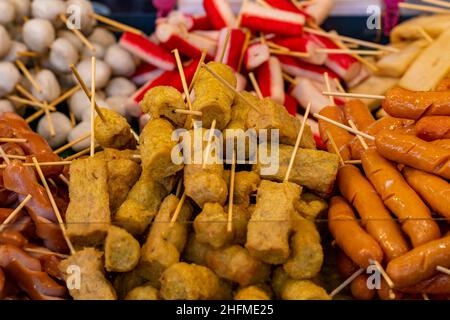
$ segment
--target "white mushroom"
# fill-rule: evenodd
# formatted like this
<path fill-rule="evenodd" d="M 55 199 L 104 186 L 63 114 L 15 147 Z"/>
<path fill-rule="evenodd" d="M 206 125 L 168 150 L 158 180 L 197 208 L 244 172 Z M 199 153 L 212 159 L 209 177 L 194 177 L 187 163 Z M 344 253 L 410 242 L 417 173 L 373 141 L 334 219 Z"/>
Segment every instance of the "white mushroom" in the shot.
<path fill-rule="evenodd" d="M 47 69 L 43 69 L 33 76 L 35 80 L 42 90 L 42 92 L 38 92 L 36 88 L 32 86 L 32 93 L 38 100 L 50 102 L 54 100 L 60 96 L 61 92 L 61 88 L 59 83 L 54 73 Z"/>
<path fill-rule="evenodd" d="M 26 45 L 32 50 L 41 53 L 45 53 L 48 49 L 55 39 L 55 30 L 53 26 L 50 21 L 43 19 L 30 19 L 24 24 L 23 31 L 23 39 Z"/>
<path fill-rule="evenodd" d="M 70 131 L 68 135 L 67 139 L 69 143 L 90 133 L 91 131 L 91 123 L 89 122 L 81 122 Z M 86 139 L 82 141 L 73 146 L 72 149 L 77 152 L 87 148 L 90 146 L 90 139 Z"/>
<path fill-rule="evenodd" d="M 68 30 L 59 30 L 57 33 L 57 37 L 60 38 L 64 38 L 71 42 L 71 44 L 75 47 L 78 52 L 81 52 L 84 46 L 84 45 L 80 39 L 72 32 Z"/>
<path fill-rule="evenodd" d="M 62 145 L 66 142 L 69 133 L 72 129 L 70 120 L 67 116 L 60 112 L 51 112 L 50 115 L 53 125 L 55 131 L 55 135 L 51 136 L 50 128 L 47 116 L 42 117 L 39 121 L 37 128 L 37 132 L 47 140 L 51 148 L 56 148 Z"/>
<path fill-rule="evenodd" d="M 59 25 L 61 24 L 59 17 L 60 14 L 65 14 L 66 8 L 66 3 L 61 0 L 33 0 L 31 7 L 31 13 L 34 18 L 40 18 L 52 21 L 54 24 Z"/>
<path fill-rule="evenodd" d="M 116 44 L 117 45 L 110 46 L 107 50 L 105 56 L 105 62 L 109 64 L 112 69 L 113 75 L 120 76 L 130 76 L 134 73 L 136 69 L 136 65 L 133 58 L 131 54 L 120 46 Z"/>
<path fill-rule="evenodd" d="M 93 43 L 94 51 L 90 50 L 87 46 L 83 47 L 81 55 L 82 55 L 82 59 L 90 58 L 93 56 L 94 56 L 98 59 L 103 59 L 105 55 L 105 49 L 102 45 L 97 43 Z"/>
<path fill-rule="evenodd" d="M 108 97 L 117 96 L 123 96 L 127 97 L 131 96 L 135 91 L 136 93 L 137 88 L 135 84 L 129 80 L 123 77 L 118 77 L 111 79 L 105 90 Z"/>
<path fill-rule="evenodd" d="M 4 57 L 4 61 L 14 62 L 18 59 L 25 63 L 28 61 L 27 57 L 22 56 L 20 57 L 16 54 L 19 52 L 23 52 L 28 50 L 27 46 L 24 43 L 16 41 L 13 41 L 10 49 L 7 55 Z"/>
<path fill-rule="evenodd" d="M 82 115 L 85 110 L 90 108 L 90 101 L 82 90 L 79 90 L 73 95 L 68 99 L 68 103 L 70 111 L 74 113 L 75 117 L 77 120 L 81 120 L 82 116 Z M 101 91 L 97 91 L 99 92 L 96 92 L 96 101 L 103 99 L 104 97 L 103 93 Z"/>
<path fill-rule="evenodd" d="M 95 80 L 97 89 L 101 89 L 105 87 L 109 81 L 111 77 L 111 69 L 108 64 L 101 60 L 96 60 L 96 76 Z M 77 66 L 78 71 L 81 77 L 89 88 L 91 85 L 91 72 L 92 66 L 91 59 L 83 59 Z"/>
<path fill-rule="evenodd" d="M 0 100 L 0 114 L 4 112 L 14 112 L 15 110 L 14 106 L 12 104 L 9 100 Z"/>
<path fill-rule="evenodd" d="M 89 104 L 89 107 L 83 110 L 81 118 L 82 122 L 90 122 L 91 120 L 91 107 Z M 105 101 L 103 100 L 97 100 L 96 98 L 96 102 L 97 104 L 100 108 L 111 109 L 113 108 Z M 97 112 L 94 111 L 95 116 L 97 116 Z"/>
<path fill-rule="evenodd" d="M 0 58 L 2 58 L 6 55 L 8 54 L 12 45 L 12 41 L 8 32 L 3 25 L 0 25 Z"/>
<path fill-rule="evenodd" d="M 13 4 L 15 8 L 15 14 L 17 23 L 18 22 L 22 22 L 24 17 L 26 16 L 30 16 L 31 4 L 30 0 L 9 0 L 9 2 Z"/>
<path fill-rule="evenodd" d="M 111 106 L 111 110 L 112 110 L 116 112 L 125 117 L 130 118 L 132 118 L 127 116 L 127 110 L 126 106 L 128 98 L 125 96 L 114 96 L 106 99 L 106 103 Z"/>
<path fill-rule="evenodd" d="M 67 11 L 68 15 L 75 15 L 75 23 L 79 23 L 79 27 L 84 34 L 90 34 L 97 22 L 92 16 L 94 11 L 91 1 L 83 0 L 69 0 L 67 3 Z"/>
<path fill-rule="evenodd" d="M 11 2 L 7 1 L 0 1 L 0 24 L 5 25 L 9 24 L 14 21 L 15 17 L 15 8 L 13 4 Z"/>
<path fill-rule="evenodd" d="M 102 27 L 96 27 L 92 33 L 88 38 L 90 42 L 99 44 L 104 47 L 106 48 L 117 43 L 116 38 L 114 34 L 108 30 Z"/>
<path fill-rule="evenodd" d="M 71 43 L 68 39 L 64 38 L 58 38 L 51 46 L 51 48 L 49 60 L 52 67 L 59 72 L 70 72 L 70 65 L 77 63 L 79 55 L 75 47 Z"/>
<path fill-rule="evenodd" d="M 19 83 L 21 76 L 18 70 L 15 66 L 15 65 L 10 62 L 0 62 L 0 98 L 7 94 L 11 93 L 14 89 L 17 84 Z"/>

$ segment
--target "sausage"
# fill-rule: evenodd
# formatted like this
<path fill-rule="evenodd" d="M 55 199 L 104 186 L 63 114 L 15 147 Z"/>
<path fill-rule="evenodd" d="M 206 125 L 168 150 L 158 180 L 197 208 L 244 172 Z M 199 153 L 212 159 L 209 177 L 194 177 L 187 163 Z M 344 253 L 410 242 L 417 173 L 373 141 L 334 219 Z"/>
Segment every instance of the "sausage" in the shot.
<path fill-rule="evenodd" d="M 345 130 L 338 127 L 334 125 L 319 119 L 319 125 L 320 135 L 324 143 L 326 143 L 328 151 L 332 153 L 336 153 L 327 134 L 327 130 L 328 130 L 337 146 L 338 149 L 343 160 L 350 160 L 351 156 L 350 143 L 352 139 L 352 135 Z M 344 115 L 340 108 L 336 106 L 329 106 L 324 108 L 320 111 L 320 115 L 328 118 L 343 124 L 345 123 Z"/>
<path fill-rule="evenodd" d="M 446 150 L 416 137 L 387 131 L 384 131 L 376 136 L 375 142 L 378 152 L 387 159 L 418 169 L 441 176 L 447 179 L 450 179 L 450 150 Z"/>
<path fill-rule="evenodd" d="M 398 290 L 391 289 L 387 283 L 382 277 L 381 279 L 380 287 L 377 291 L 377 294 L 380 300 L 402 300 L 404 296 L 404 294 L 403 293 L 398 291 Z"/>
<path fill-rule="evenodd" d="M 376 292 L 375 289 L 370 289 L 367 284 L 368 276 L 364 274 L 361 274 L 353 280 L 350 286 L 350 290 L 353 297 L 358 300 L 372 300 L 374 297 Z"/>
<path fill-rule="evenodd" d="M 432 144 L 444 149 L 449 150 L 450 150 L 450 139 L 441 139 L 430 142 L 432 143 Z"/>
<path fill-rule="evenodd" d="M 336 254 L 336 266 L 338 271 L 343 278 L 347 278 L 349 277 L 356 272 L 359 268 L 342 250 L 338 248 Z"/>
<path fill-rule="evenodd" d="M 366 175 L 387 207 L 399 218 L 403 230 L 409 237 L 414 247 L 418 246 L 440 237 L 440 231 L 438 225 L 431 218 L 431 214 L 428 208 L 414 191 L 407 183 L 397 169 L 395 165 L 384 158 L 374 149 L 369 149 L 361 155 L 362 164 Z"/>
<path fill-rule="evenodd" d="M 416 120 L 424 116 L 433 115 L 450 116 L 450 91 L 438 91 L 416 92 L 405 89 L 398 86 L 395 86 L 388 91 L 382 105 L 383 109 L 390 115 L 394 117 L 412 119 Z"/>
<path fill-rule="evenodd" d="M 442 80 L 441 81 L 441 82 L 436 86 L 435 91 L 450 91 L 450 78 L 446 78 Z"/>
<path fill-rule="evenodd" d="M 450 116 L 427 116 L 422 118 L 416 123 L 415 128 L 416 136 L 426 141 L 431 141 L 439 139 L 450 139 Z"/>
<path fill-rule="evenodd" d="M 403 236 L 399 227 L 392 217 L 390 213 L 385 207 L 382 201 L 373 187 L 370 183 L 361 173 L 359 169 L 352 165 L 346 165 L 339 169 L 337 181 L 340 190 L 342 194 L 357 210 L 362 220 L 362 225 L 373 238 L 378 242 L 386 257 L 387 261 L 389 261 L 408 252 L 409 247 Z"/>
<path fill-rule="evenodd" d="M 379 245 L 358 223 L 351 207 L 345 199 L 338 196 L 336 196 L 331 199 L 328 215 L 328 224 L 330 231 L 341 249 L 359 266 L 363 268 L 367 268 L 371 264 L 370 261 L 373 260 L 380 262 L 383 260 L 383 252 Z M 354 240 L 358 238 L 358 242 Z"/>
<path fill-rule="evenodd" d="M 2 299 L 4 298 L 5 290 L 5 281 L 6 283 L 5 275 L 1 267 L 0 269 L 0 299 Z"/>
<path fill-rule="evenodd" d="M 403 170 L 403 175 L 408 183 L 435 212 L 450 220 L 450 184 L 445 180 L 437 176 L 415 169 L 406 166 Z"/>
<path fill-rule="evenodd" d="M 389 262 L 386 271 L 396 285 L 401 288 L 414 285 L 431 277 L 438 273 L 435 267 L 440 266 L 446 268 L 450 268 L 450 236 L 447 236 L 427 243 L 415 248 L 406 254 Z"/>
<path fill-rule="evenodd" d="M 376 121 L 368 108 L 361 100 L 357 99 L 349 99 L 345 104 L 343 108 L 344 114 L 347 121 L 352 120 L 355 124 L 359 131 L 363 131 L 367 129 L 371 125 Z"/>
<path fill-rule="evenodd" d="M 5 230 L 1 232 L 0 233 L 0 245 L 3 244 L 10 244 L 18 247 L 22 247 L 27 244 L 28 241 L 20 232 L 12 230 Z"/>
<path fill-rule="evenodd" d="M 405 293 L 420 294 L 450 294 L 450 275 L 440 273 L 440 274 L 409 287 L 401 288 L 398 290 Z"/>
<path fill-rule="evenodd" d="M 0 245 L 0 267 L 4 269 L 17 283 L 32 299 L 39 300 L 59 300 L 65 296 L 66 292 L 66 288 L 60 285 L 50 278 L 47 273 L 43 272 L 39 260 L 35 259 L 19 248 L 11 245 Z"/>

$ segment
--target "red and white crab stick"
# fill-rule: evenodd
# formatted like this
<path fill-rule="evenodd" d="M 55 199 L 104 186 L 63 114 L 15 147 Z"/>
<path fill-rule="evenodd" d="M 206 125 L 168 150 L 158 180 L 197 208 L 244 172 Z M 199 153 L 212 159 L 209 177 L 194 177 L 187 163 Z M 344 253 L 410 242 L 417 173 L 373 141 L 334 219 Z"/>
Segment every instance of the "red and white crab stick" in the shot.
<path fill-rule="evenodd" d="M 276 102 L 284 105 L 285 99 L 284 81 L 280 62 L 278 58 L 271 56 L 269 60 L 260 66 L 256 71 L 256 75 L 261 91 L 262 95 L 265 97 L 269 97 Z"/>
<path fill-rule="evenodd" d="M 267 44 L 259 42 L 252 44 L 247 48 L 245 53 L 244 60 L 244 65 L 247 70 L 251 71 L 257 68 L 270 59 L 270 53 L 269 48 Z"/>
<path fill-rule="evenodd" d="M 236 18 L 228 0 L 204 0 L 203 5 L 208 17 L 214 28 L 219 30 L 226 27 L 234 27 L 236 24 Z"/>
<path fill-rule="evenodd" d="M 240 62 L 242 54 L 242 52 L 244 49 L 246 37 L 246 33 L 240 29 L 235 29 L 223 28 L 220 32 L 217 51 L 215 58 L 215 61 L 221 62 L 229 66 L 236 72 L 238 72 Z M 225 42 L 226 44 L 226 48 L 224 48 Z M 229 39 L 226 38 L 229 37 Z"/>

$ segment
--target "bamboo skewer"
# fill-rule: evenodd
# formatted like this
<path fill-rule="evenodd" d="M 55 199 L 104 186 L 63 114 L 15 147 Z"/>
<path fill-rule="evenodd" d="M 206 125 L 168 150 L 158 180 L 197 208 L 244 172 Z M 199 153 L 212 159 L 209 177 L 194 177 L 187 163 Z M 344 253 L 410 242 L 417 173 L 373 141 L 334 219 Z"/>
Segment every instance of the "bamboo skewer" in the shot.
<path fill-rule="evenodd" d="M 406 9 L 408 9 L 420 11 L 435 13 L 450 13 L 450 10 L 448 9 L 435 7 L 431 6 L 414 4 L 412 3 L 402 3 L 402 2 L 398 4 L 399 8 Z"/>
<path fill-rule="evenodd" d="M 341 166 L 343 166 L 345 165 L 345 161 L 343 159 L 339 149 L 336 144 L 333 137 L 327 128 L 326 132 L 328 139 L 330 142 L 336 154 L 339 158 L 339 159 Z"/>
<path fill-rule="evenodd" d="M 116 28 L 124 32 L 128 32 L 133 33 L 139 35 L 144 35 L 144 34 L 141 30 L 119 22 L 106 17 L 95 13 L 94 12 L 91 16 L 96 19 L 96 20 L 108 25 Z"/>
<path fill-rule="evenodd" d="M 40 86 L 36 81 L 21 60 L 16 60 L 15 62 L 18 67 L 29 81 L 30 81 L 31 85 L 40 93 L 42 93 L 43 92 L 41 87 Z"/>
<path fill-rule="evenodd" d="M 309 116 L 311 108 L 311 101 L 307 106 L 301 125 L 294 148 L 293 152 L 291 156 L 288 168 L 285 176 L 284 181 L 289 181 L 290 174 L 292 170 L 295 161 L 295 157 L 297 153 L 300 146 L 301 140 L 302 139 L 307 120 Z"/>
<path fill-rule="evenodd" d="M 357 139 L 358 139 L 365 150 L 369 149 L 368 148 L 368 146 L 364 139 L 360 135 L 356 135 Z M 350 125 L 354 130 L 358 130 L 358 129 L 353 121 L 354 120 L 348 120 L 348 122 Z"/>
<path fill-rule="evenodd" d="M 69 23 L 65 15 L 61 14 L 59 16 L 60 19 L 70 31 L 72 31 L 75 35 L 82 43 L 86 45 L 90 51 L 95 52 L 96 50 L 92 43 L 77 29 L 69 27 Z"/>
<path fill-rule="evenodd" d="M 183 88 L 187 102 L 189 110 L 193 111 L 192 103 L 190 98 L 190 94 L 185 75 L 178 49 L 176 49 L 172 51 L 174 53 L 177 65 Z"/>
<path fill-rule="evenodd" d="M 44 110 L 47 108 L 51 110 L 52 111 L 56 111 L 56 109 L 55 108 L 40 102 L 26 99 L 18 97 L 19 96 L 7 96 L 8 99 L 18 103 L 22 103 L 23 104 L 32 106 L 40 108 Z"/>
<path fill-rule="evenodd" d="M 32 253 L 42 254 L 49 255 L 53 255 L 63 259 L 66 259 L 70 256 L 64 254 L 58 253 L 48 250 L 32 248 L 24 248 L 24 251 Z"/>
<path fill-rule="evenodd" d="M 434 40 L 429 34 L 423 27 L 417 26 L 417 29 L 422 36 L 427 42 L 431 44 L 432 42 L 433 44 Z"/>
<path fill-rule="evenodd" d="M 325 72 L 324 75 L 323 75 L 327 90 L 327 91 L 331 91 L 331 87 L 330 83 L 329 76 L 328 72 Z M 335 106 L 335 101 L 333 96 L 329 96 L 330 101 L 331 105 Z"/>
<path fill-rule="evenodd" d="M 190 115 L 197 116 L 201 117 L 203 114 L 201 111 L 190 110 L 182 109 L 175 109 L 175 113 L 184 114 Z"/>
<path fill-rule="evenodd" d="M 33 158 L 33 162 L 35 166 L 37 172 L 46 191 L 49 199 L 58 221 L 64 238 L 66 241 L 71 254 L 75 254 L 75 250 L 67 234 L 65 226 L 59 210 L 57 206 L 53 196 L 50 190 L 47 182 L 40 166 L 38 162 L 34 156 Z"/>
<path fill-rule="evenodd" d="M 379 95 L 363 94 L 357 93 L 351 93 L 333 92 L 322 92 L 322 94 L 326 96 L 345 97 L 350 98 L 369 99 L 373 99 L 384 100 L 385 98 L 385 96 Z"/>
<path fill-rule="evenodd" d="M 345 162 L 345 164 L 360 164 L 363 162 L 360 160 L 347 160 L 343 162 Z"/>
<path fill-rule="evenodd" d="M 233 148 L 232 157 L 232 164 L 231 168 L 230 185 L 229 196 L 228 211 L 227 230 L 228 234 L 232 232 L 233 210 L 234 194 L 235 181 L 236 165 L 236 156 L 235 151 Z"/>
<path fill-rule="evenodd" d="M 282 74 L 284 80 L 285 80 L 293 85 L 296 85 L 297 84 L 297 80 L 286 73 L 284 71 Z"/>
<path fill-rule="evenodd" d="M 450 3 L 446 1 L 438 0 L 422 0 L 423 2 L 432 4 L 440 6 L 446 8 L 450 8 Z"/>
<path fill-rule="evenodd" d="M 63 146 L 62 146 L 53 152 L 56 154 L 59 154 L 77 144 L 85 140 L 90 137 L 90 135 L 92 134 L 88 133 L 86 134 Z"/>
<path fill-rule="evenodd" d="M 370 263 L 372 263 L 377 269 L 388 285 L 390 289 L 394 288 L 395 285 L 394 284 L 390 277 L 388 276 L 384 269 L 379 262 L 375 260 L 371 260 Z"/>
<path fill-rule="evenodd" d="M 202 51 L 202 54 L 197 67 L 190 84 L 189 86 L 189 90 L 187 91 L 191 92 L 194 84 L 198 76 L 199 70 L 200 72 L 201 67 L 204 62 L 206 58 L 207 52 L 206 48 L 205 50 Z"/>
<path fill-rule="evenodd" d="M 231 28 L 227 28 L 227 32 L 226 37 L 224 42 L 224 46 L 223 46 L 220 58 L 219 62 L 224 63 L 225 54 L 228 46 L 231 34 Z"/>
<path fill-rule="evenodd" d="M 238 72 L 240 72 L 244 60 L 245 54 L 248 48 L 250 42 L 251 34 L 248 30 L 246 33 L 246 37 L 244 41 L 244 43 L 240 57 L 240 59 L 238 65 Z"/>
<path fill-rule="evenodd" d="M 89 154 L 91 149 L 89 146 L 88 148 L 86 148 L 77 153 L 66 158 L 64 159 L 67 161 L 71 161 L 76 159 L 82 156 Z"/>
<path fill-rule="evenodd" d="M 283 55 L 290 56 L 298 58 L 307 58 L 311 56 L 310 54 L 306 52 L 292 51 L 287 51 L 279 49 L 271 49 L 268 51 L 272 54 L 277 55 Z"/>
<path fill-rule="evenodd" d="M 39 102 L 39 100 L 35 97 L 24 87 L 20 84 L 17 84 L 15 87 L 17 91 L 18 91 L 24 96 L 28 99 L 35 102 Z"/>
<path fill-rule="evenodd" d="M 69 98 L 73 95 L 79 90 L 81 89 L 81 86 L 78 84 L 76 85 L 62 94 L 61 96 L 57 98 L 48 105 L 55 107 L 59 104 L 63 102 Z"/>
<path fill-rule="evenodd" d="M 341 49 L 336 49 L 320 48 L 315 50 L 315 53 L 339 54 L 350 54 L 363 55 L 378 56 L 383 55 L 386 53 L 382 51 L 369 50 Z"/>
<path fill-rule="evenodd" d="M 329 295 L 332 299 L 335 296 L 351 283 L 354 280 L 365 271 L 363 270 L 365 269 L 361 268 L 359 269 L 349 277 L 329 294 Z"/>
<path fill-rule="evenodd" d="M 9 159 L 13 159 L 25 161 L 28 158 L 25 156 L 13 155 L 7 154 L 7 156 Z"/>
<path fill-rule="evenodd" d="M 7 165 L 9 165 L 11 162 L 8 156 L 5 152 L 3 148 L 2 147 L 1 145 L 0 148 L 0 155 L 4 160 Z"/>
<path fill-rule="evenodd" d="M 28 202 L 28 201 L 32 199 L 32 197 L 29 193 L 24 200 L 16 207 L 3 222 L 0 226 L 0 232 L 2 232 L 7 226 L 20 212 L 23 208 Z"/>
<path fill-rule="evenodd" d="M 57 177 L 59 177 L 61 181 L 63 181 L 68 187 L 69 185 L 69 180 L 62 174 L 61 174 Z"/>
<path fill-rule="evenodd" d="M 66 161 L 50 162 L 41 162 L 38 164 L 42 167 L 57 166 L 71 165 L 71 161 L 65 160 Z M 25 167 L 32 167 L 35 165 L 32 163 L 22 163 L 21 165 Z M 0 169 L 3 169 L 7 167 L 6 165 L 0 165 Z"/>
<path fill-rule="evenodd" d="M 45 101 L 44 104 L 46 106 L 44 110 L 45 114 L 47 120 L 50 133 L 51 137 L 54 137 L 56 134 L 54 126 L 50 113 L 48 105 Z"/>
<path fill-rule="evenodd" d="M 27 141 L 26 139 L 18 138 L 1 138 L 0 136 L 0 143 L 26 143 Z"/>
<path fill-rule="evenodd" d="M 257 81 L 253 72 L 251 72 L 248 74 L 253 87 L 259 99 L 262 100 L 264 99 L 264 96 L 263 96 L 259 85 Z"/>
<path fill-rule="evenodd" d="M 95 152 L 95 129 L 94 125 L 95 121 L 95 109 L 96 101 L 95 103 L 96 85 L 96 58 L 92 56 L 91 64 L 92 62 L 91 77 L 91 109 L 91 124 L 90 145 L 90 156 L 94 158 Z"/>
<path fill-rule="evenodd" d="M 374 137 L 358 130 L 356 130 L 352 128 L 341 123 L 340 123 L 328 118 L 316 113 L 313 114 L 314 117 L 330 123 L 341 128 L 350 132 L 356 135 L 359 135 L 369 140 L 374 141 L 375 139 Z"/>
<path fill-rule="evenodd" d="M 204 159 L 203 160 L 202 169 L 205 169 L 208 161 L 209 161 L 209 155 L 211 147 L 211 143 L 214 136 L 216 124 L 216 120 L 214 119 L 212 122 L 208 137 L 207 145 L 205 151 Z"/>
<path fill-rule="evenodd" d="M 35 58 L 33 57 L 38 57 L 40 56 L 39 53 L 32 51 L 19 51 L 15 54 L 19 57 L 30 57 Z"/>
<path fill-rule="evenodd" d="M 340 79 L 334 78 L 334 81 L 337 87 L 341 93 L 346 93 L 345 89 L 344 88 L 339 80 Z"/>
<path fill-rule="evenodd" d="M 436 269 L 438 271 L 445 274 L 450 275 L 450 269 L 440 266 L 437 266 Z"/>
<path fill-rule="evenodd" d="M 177 220 L 178 217 L 186 198 L 186 194 L 187 193 L 183 192 L 182 196 L 172 217 L 170 223 L 170 227 L 172 228 L 175 224 Z"/>

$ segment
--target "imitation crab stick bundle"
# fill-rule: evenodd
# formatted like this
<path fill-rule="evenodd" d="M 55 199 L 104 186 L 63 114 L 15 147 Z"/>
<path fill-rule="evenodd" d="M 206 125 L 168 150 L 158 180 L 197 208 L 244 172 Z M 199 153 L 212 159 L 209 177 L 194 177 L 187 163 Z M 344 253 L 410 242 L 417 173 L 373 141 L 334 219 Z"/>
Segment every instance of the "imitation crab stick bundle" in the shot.
<path fill-rule="evenodd" d="M 209 19 L 214 28 L 219 30 L 225 27 L 230 27 L 234 26 L 236 22 L 236 18 L 234 14 L 230 5 L 229 1 L 225 0 L 204 0 L 203 5 Z"/>
<path fill-rule="evenodd" d="M 317 25 L 320 25 L 329 15 L 334 6 L 335 2 L 335 0 L 314 0 L 316 1 L 311 1 L 311 3 L 306 6 L 305 11 L 314 21 Z"/>
<path fill-rule="evenodd" d="M 297 36 L 298 37 L 280 38 L 274 38 L 272 41 L 277 44 L 290 50 L 296 52 L 304 52 L 309 54 L 311 56 L 304 58 L 300 58 L 309 63 L 317 65 L 323 65 L 327 58 L 327 54 L 314 52 L 321 47 L 315 42 L 308 38 Z"/>
<path fill-rule="evenodd" d="M 284 104 L 285 96 L 284 83 L 280 61 L 275 57 L 270 57 L 269 60 L 256 70 L 257 79 L 260 86 L 262 95 L 265 97 L 270 97 L 272 100 L 281 104 Z"/>
<path fill-rule="evenodd" d="M 305 18 L 309 18 L 309 14 L 304 11 L 300 9 L 292 2 L 288 0 L 266 0 L 265 2 L 272 7 L 278 9 L 285 11 L 291 12 L 305 16 Z"/>
<path fill-rule="evenodd" d="M 132 81 L 136 84 L 140 86 L 143 85 L 148 82 L 155 79 L 161 75 L 164 71 L 164 70 L 158 68 L 150 64 L 146 63 L 141 63 L 137 68 L 135 72 L 131 77 Z"/>
<path fill-rule="evenodd" d="M 134 54 L 140 58 L 144 61 L 157 67 L 164 70 L 174 70 L 176 66 L 176 62 L 175 59 L 171 53 L 162 47 L 154 43 L 147 38 L 146 37 L 129 32 L 125 32 L 122 36 L 119 43 L 124 48 Z"/>
<path fill-rule="evenodd" d="M 255 69 L 262 65 L 264 63 L 268 61 L 270 57 L 270 53 L 268 45 L 263 43 L 255 43 L 251 45 L 247 48 L 247 49 L 244 56 L 244 62 L 246 69 L 250 71 Z"/>
<path fill-rule="evenodd" d="M 292 88 L 290 93 L 298 102 L 302 108 L 306 109 L 309 103 L 311 103 L 311 113 L 319 113 L 322 108 L 329 105 L 330 101 L 328 97 L 324 96 L 319 88 L 321 87 L 319 83 L 306 78 L 296 78 L 296 84 Z"/>
<path fill-rule="evenodd" d="M 290 75 L 296 77 L 306 78 L 314 81 L 323 82 L 324 80 L 324 74 L 328 73 L 330 80 L 339 79 L 338 75 L 329 69 L 323 66 L 314 65 L 289 56 L 280 56 L 279 59 L 283 70 Z"/>
<path fill-rule="evenodd" d="M 340 76 L 344 81 L 349 82 L 359 75 L 362 66 L 355 58 L 348 54 L 328 54 L 327 58 L 325 62 L 325 66 L 326 66 Z M 321 36 L 313 34 L 305 33 L 303 36 L 317 43 L 320 47 L 328 49 L 340 49 L 331 39 Z"/>
<path fill-rule="evenodd" d="M 243 49 L 245 44 L 246 34 L 242 30 L 238 29 L 231 29 L 225 28 L 221 30 L 219 39 L 218 44 L 217 52 L 215 57 L 215 61 L 224 63 L 231 67 L 234 71 L 238 71 Z M 226 49 L 224 46 L 227 40 Z M 229 40 L 227 35 L 229 31 Z"/>
<path fill-rule="evenodd" d="M 301 35 L 302 33 L 305 22 L 305 18 L 303 15 L 273 8 L 264 7 L 252 2 L 245 2 L 241 10 L 241 26 L 246 27 L 253 31 L 267 33 L 273 33 L 279 35 L 294 36 Z"/>
<path fill-rule="evenodd" d="M 201 30 L 209 30 L 213 29 L 210 19 L 207 15 L 192 16 L 180 11 L 173 11 L 165 18 L 161 18 L 157 19 L 156 24 L 165 23 L 182 26 L 188 31 Z"/>
<path fill-rule="evenodd" d="M 191 33 L 187 32 L 178 26 L 165 23 L 157 25 L 156 31 L 156 35 L 162 46 L 169 50 L 177 49 L 184 55 L 191 58 L 200 58 L 203 50 L 207 50 L 208 59 L 212 59 L 216 52 L 217 47 L 216 42 L 204 37 Z"/>

